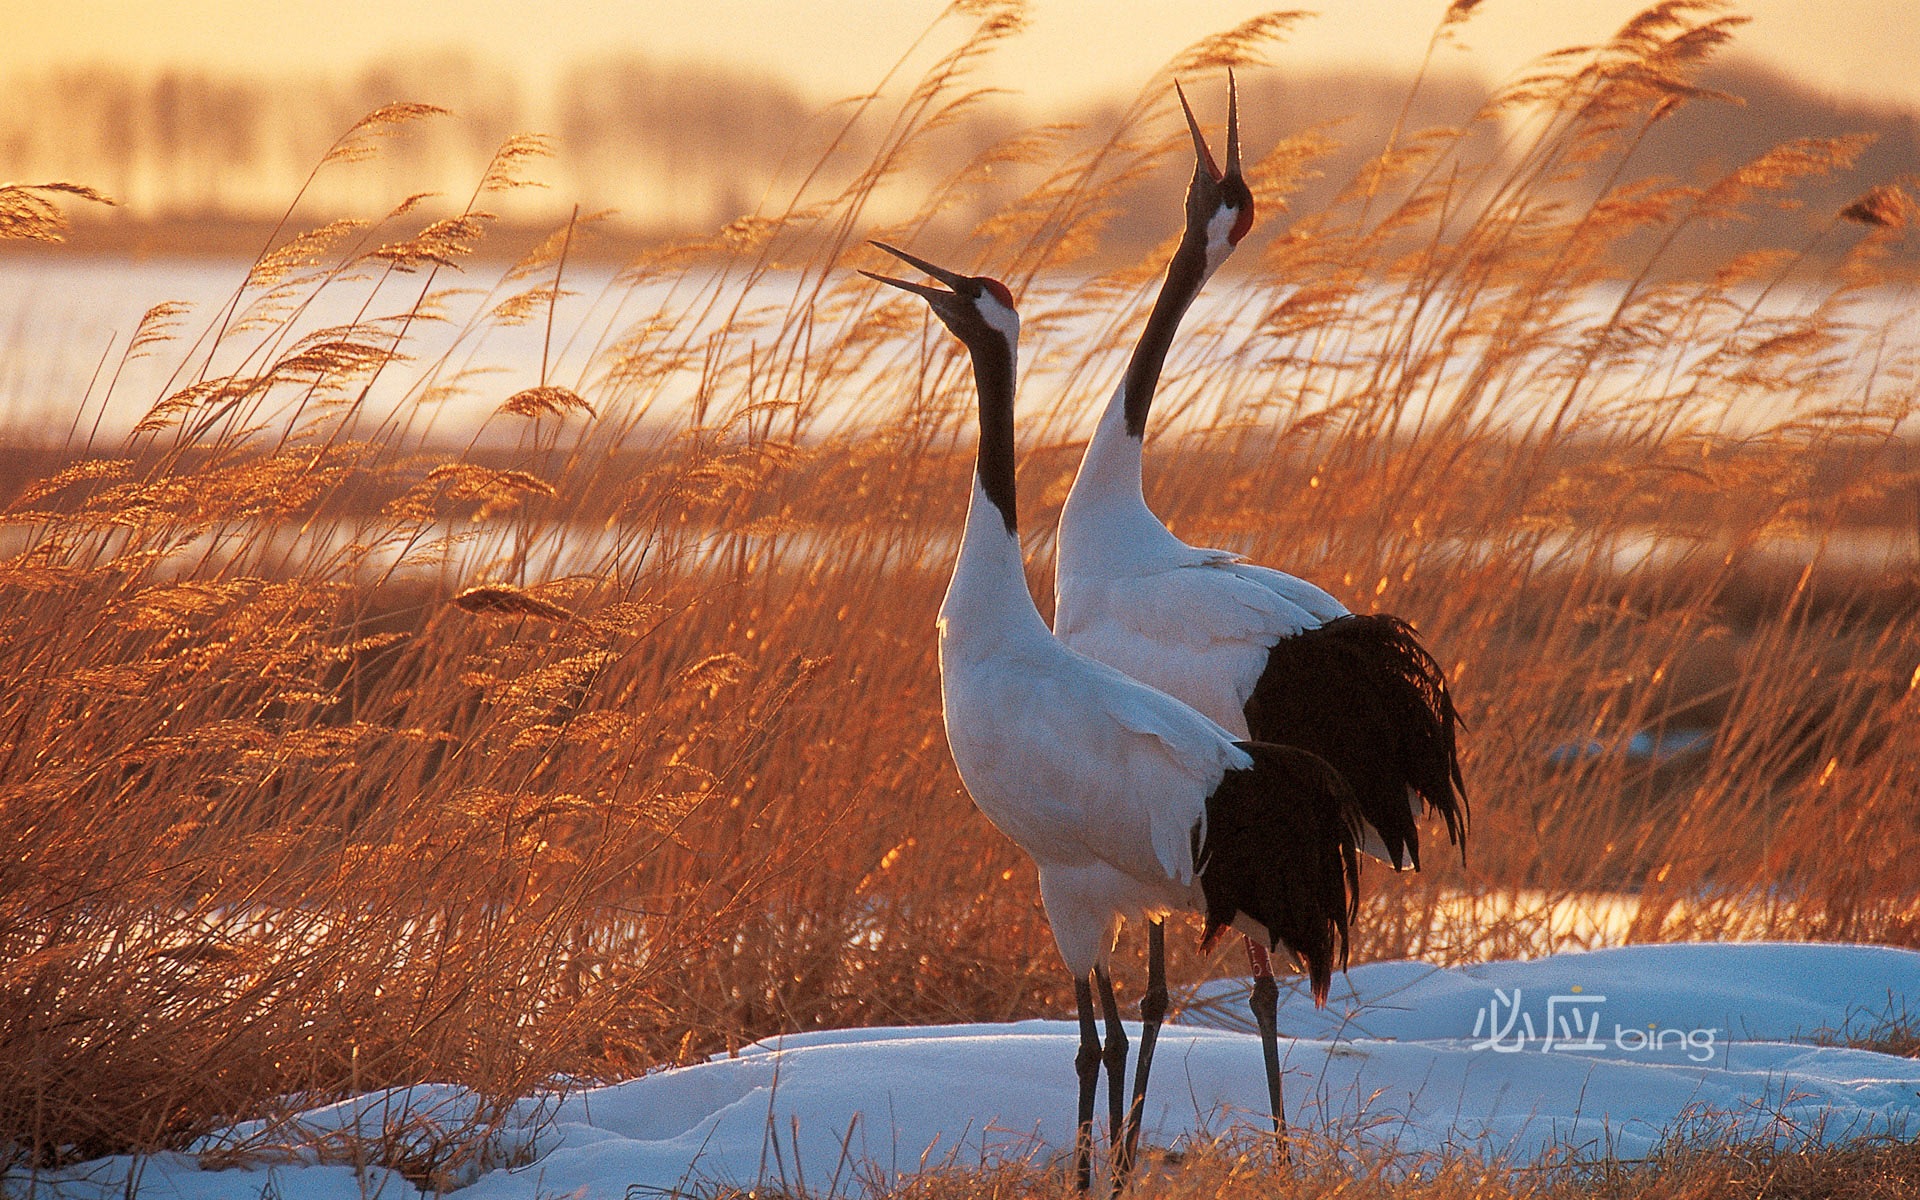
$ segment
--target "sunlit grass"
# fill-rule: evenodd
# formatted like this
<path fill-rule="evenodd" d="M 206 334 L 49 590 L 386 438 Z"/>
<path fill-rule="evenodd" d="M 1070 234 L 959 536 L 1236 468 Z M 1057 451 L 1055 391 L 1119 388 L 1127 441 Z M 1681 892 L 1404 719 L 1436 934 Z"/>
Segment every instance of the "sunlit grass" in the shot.
<path fill-rule="evenodd" d="M 1920 1194 L 1920 1149 L 1910 1143 L 1888 1140 L 1788 1152 L 1766 1144 L 1700 1138 L 1675 1140 L 1640 1160 L 1597 1157 L 1570 1150 L 1533 1164 L 1490 1163 L 1473 1154 L 1450 1153 L 1370 1158 L 1328 1139 L 1296 1135 L 1291 1140 L 1289 1166 L 1276 1168 L 1272 1146 L 1260 1138 L 1197 1139 L 1166 1155 L 1151 1155 L 1124 1194 L 1144 1200 L 1296 1200 L 1595 1200 L 1810 1200 L 1827 1197 L 1904 1200 Z M 934 1170 L 865 1192 L 889 1200 L 945 1200 L 962 1197 L 989 1200 L 1060 1200 L 1080 1195 L 1064 1171 L 1019 1162 L 980 1170 Z M 746 1192 L 722 1187 L 690 1189 L 692 1195 L 720 1200 L 824 1194 L 774 1186 Z"/>
<path fill-rule="evenodd" d="M 1017 28 L 1000 12 L 904 98 L 847 110 L 888 130 L 871 163 L 840 163 L 759 216 L 633 264 L 603 296 L 573 296 L 568 251 L 592 220 L 571 221 L 495 282 L 469 325 L 438 328 L 495 199 L 537 172 L 538 140 L 509 141 L 464 206 L 398 205 L 383 223 L 284 224 L 225 309 L 191 325 L 158 308 L 128 348 L 178 365 L 123 443 L 88 445 L 84 416 L 67 462 L 14 487 L 0 522 L 0 821 L 0 1144 L 35 1162 L 170 1144 L 226 1120 L 401 1081 L 456 1080 L 504 1103 L 555 1081 L 623 1076 L 786 1029 L 1016 1017 L 1067 1008 L 1029 864 L 973 810 L 947 761 L 931 632 L 970 470 L 971 386 L 951 341 L 856 274 L 872 235 L 1005 278 L 1025 294 L 1022 499 L 1044 608 L 1051 538 L 1087 415 L 1111 387 L 1164 257 L 1104 275 L 1088 266 L 1102 221 L 1133 178 L 1189 168 L 1167 78 L 1154 80 L 1096 150 L 1058 157 L 1059 135 L 1038 129 L 959 169 L 910 222 L 876 229 L 865 215 L 926 135 L 968 111 L 966 68 Z M 1761 249 L 1704 278 L 1667 271 L 1663 255 L 1691 224 L 1727 222 L 1847 160 L 1852 142 L 1795 143 L 1716 179 L 1623 185 L 1615 174 L 1727 27 L 1668 4 L 1594 51 L 1558 57 L 1490 99 L 1474 128 L 1406 133 L 1325 212 L 1276 215 L 1325 147 L 1302 135 L 1250 173 L 1273 237 L 1176 348 L 1149 459 L 1149 497 L 1180 533 L 1316 579 L 1352 606 L 1411 618 L 1456 683 L 1475 826 L 1467 864 L 1430 851 L 1421 877 L 1368 872 L 1356 956 L 1463 961 L 1614 938 L 1832 937 L 1920 944 L 1920 630 L 1915 624 L 1914 337 L 1903 192 L 1831 217 L 1816 237 L 1849 248 L 1838 272 L 1814 275 L 1799 248 Z M 1038 181 L 959 249 L 923 243 L 983 179 L 1016 168 Z M 1169 68 L 1187 80 L 1251 62 L 1269 26 L 1214 38 Z M 488 373 L 488 340 L 518 326 L 543 332 L 537 378 Z M 378 151 L 378 135 L 430 110 L 393 105 L 350 130 L 320 168 Z M 1671 758 L 1636 754 L 1633 736 L 1703 733 Z M 441 420 L 455 396 L 493 411 L 477 432 Z M 1627 914 L 1586 933 L 1556 923 L 1581 906 Z M 1891 566 L 1848 557 L 1862 539 L 1891 546 Z M 359 305 L 344 325 L 313 315 L 343 295 Z"/>

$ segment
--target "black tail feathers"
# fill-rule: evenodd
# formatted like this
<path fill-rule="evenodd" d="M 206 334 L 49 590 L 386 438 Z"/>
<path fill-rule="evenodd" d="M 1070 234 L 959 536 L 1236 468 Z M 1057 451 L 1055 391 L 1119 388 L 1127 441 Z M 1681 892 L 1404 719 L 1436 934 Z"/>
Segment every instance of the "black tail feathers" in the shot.
<path fill-rule="evenodd" d="M 1357 913 L 1359 899 L 1358 854 L 1362 820 L 1352 792 L 1338 772 L 1318 756 L 1295 747 L 1242 742 L 1255 761 L 1249 769 L 1228 772 L 1207 802 L 1206 836 L 1197 858 L 1206 906 L 1206 940 L 1209 944 L 1242 913 L 1268 931 L 1270 948 L 1284 947 L 1306 965 L 1316 1005 L 1325 1004 L 1333 969 L 1347 966 L 1349 925 Z"/>
<path fill-rule="evenodd" d="M 1253 739 L 1301 747 L 1326 760 L 1351 786 L 1363 815 L 1397 861 L 1419 867 L 1418 829 L 1408 797 L 1409 788 L 1446 821 L 1450 840 L 1465 852 L 1470 812 L 1455 739 L 1461 723 L 1443 672 L 1407 623 L 1390 615 L 1347 615 L 1276 643 L 1245 710 Z"/>

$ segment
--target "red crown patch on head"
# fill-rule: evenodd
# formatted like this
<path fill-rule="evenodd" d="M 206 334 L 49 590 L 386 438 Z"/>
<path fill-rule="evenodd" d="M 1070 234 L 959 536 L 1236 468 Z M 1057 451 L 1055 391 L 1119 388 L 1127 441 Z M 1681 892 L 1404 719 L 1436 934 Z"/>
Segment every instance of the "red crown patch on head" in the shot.
<path fill-rule="evenodd" d="M 1251 229 L 1254 219 L 1254 206 L 1249 202 L 1245 207 L 1240 209 L 1236 221 L 1228 235 L 1229 243 L 1237 245 Z"/>

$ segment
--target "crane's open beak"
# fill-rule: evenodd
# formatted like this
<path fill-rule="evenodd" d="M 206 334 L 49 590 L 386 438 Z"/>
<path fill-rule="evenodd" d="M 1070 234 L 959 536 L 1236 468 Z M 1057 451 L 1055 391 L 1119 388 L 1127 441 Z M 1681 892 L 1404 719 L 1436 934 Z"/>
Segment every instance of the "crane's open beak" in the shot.
<path fill-rule="evenodd" d="M 863 270 L 859 273 L 875 280 L 919 295 L 931 302 L 948 301 L 964 291 L 971 282 L 968 277 L 933 264 L 885 243 L 874 240 L 871 244 L 946 284 L 951 291 Z"/>
<path fill-rule="evenodd" d="M 1227 167 L 1224 171 L 1220 168 L 1207 143 L 1182 89 L 1176 81 L 1176 90 L 1194 144 L 1196 156 L 1196 178 L 1202 168 L 1213 183 L 1217 184 L 1230 177 L 1239 179 L 1242 168 L 1237 113 L 1237 84 L 1229 71 L 1229 103 L 1227 145 Z"/>

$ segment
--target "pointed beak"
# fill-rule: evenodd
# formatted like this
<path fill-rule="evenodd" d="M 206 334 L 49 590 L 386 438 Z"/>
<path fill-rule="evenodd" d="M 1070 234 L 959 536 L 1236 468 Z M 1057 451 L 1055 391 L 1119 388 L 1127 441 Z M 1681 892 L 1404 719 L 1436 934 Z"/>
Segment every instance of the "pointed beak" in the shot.
<path fill-rule="evenodd" d="M 968 277 L 936 265 L 885 243 L 874 240 L 871 244 L 944 283 L 951 291 L 906 281 L 864 270 L 859 273 L 876 280 L 916 294 L 930 300 L 951 299 L 955 293 L 962 291 Z"/>
<path fill-rule="evenodd" d="M 1215 183 L 1222 179 L 1223 175 L 1214 158 L 1180 85 L 1176 81 L 1176 90 L 1194 145 L 1198 169 L 1202 167 Z M 1237 137 L 1230 133 L 1230 146 L 1237 150 Z"/>
<path fill-rule="evenodd" d="M 859 273 L 879 282 L 916 294 L 931 302 L 949 300 L 954 294 L 938 287 L 911 282 L 861 269 Z"/>
<path fill-rule="evenodd" d="M 1176 81 L 1176 90 L 1194 145 L 1196 157 L 1196 176 L 1202 168 L 1215 184 L 1230 178 L 1241 178 L 1242 164 L 1237 111 L 1237 83 L 1229 70 L 1229 104 L 1226 154 L 1227 164 L 1223 172 L 1211 151 L 1180 85 Z"/>
<path fill-rule="evenodd" d="M 1226 177 L 1240 178 L 1241 173 L 1241 157 L 1237 110 L 1237 84 L 1229 68 L 1229 98 L 1227 160 Z"/>

